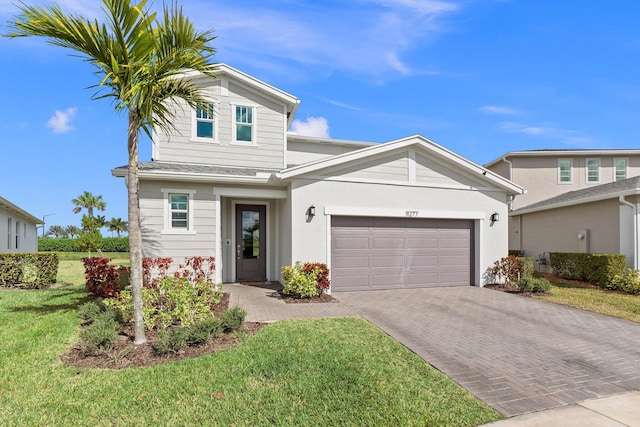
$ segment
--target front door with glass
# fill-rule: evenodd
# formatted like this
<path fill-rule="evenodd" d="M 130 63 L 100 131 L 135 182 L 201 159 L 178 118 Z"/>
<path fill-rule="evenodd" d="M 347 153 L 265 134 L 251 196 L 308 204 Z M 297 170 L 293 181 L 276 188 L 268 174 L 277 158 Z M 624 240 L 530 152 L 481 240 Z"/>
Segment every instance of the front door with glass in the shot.
<path fill-rule="evenodd" d="M 236 277 L 237 281 L 262 281 L 266 279 L 266 206 L 262 205 L 236 205 Z"/>

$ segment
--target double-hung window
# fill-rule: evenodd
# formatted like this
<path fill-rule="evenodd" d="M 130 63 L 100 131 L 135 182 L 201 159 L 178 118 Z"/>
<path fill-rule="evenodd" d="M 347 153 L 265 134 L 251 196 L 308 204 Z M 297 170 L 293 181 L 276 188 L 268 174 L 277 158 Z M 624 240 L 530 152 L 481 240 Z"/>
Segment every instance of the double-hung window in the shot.
<path fill-rule="evenodd" d="M 558 159 L 558 182 L 561 184 L 568 184 L 573 182 L 572 175 L 572 159 Z"/>
<path fill-rule="evenodd" d="M 10 250 L 12 249 L 12 219 L 10 218 L 8 218 L 7 227 L 8 225 L 7 232 L 7 249 Z"/>
<path fill-rule="evenodd" d="M 195 234 L 194 219 L 194 200 L 195 190 L 168 189 L 162 189 L 164 202 L 164 222 L 162 234 Z"/>
<path fill-rule="evenodd" d="M 587 175 L 586 178 L 588 183 L 600 183 L 600 159 L 596 158 L 587 158 L 586 161 L 586 171 Z"/>
<path fill-rule="evenodd" d="M 234 141 L 242 143 L 255 143 L 255 108 L 250 106 L 244 106 L 236 105 L 234 108 L 235 125 L 234 130 Z"/>
<path fill-rule="evenodd" d="M 625 158 L 614 158 L 614 175 L 615 181 L 623 180 L 627 178 L 628 160 Z"/>
<path fill-rule="evenodd" d="M 15 249 L 19 249 L 20 247 L 20 225 L 21 225 L 19 221 L 16 221 L 15 234 Z"/>
<path fill-rule="evenodd" d="M 204 142 L 217 142 L 217 128 L 215 107 L 215 103 L 207 103 L 196 107 L 193 117 L 192 128 L 192 140 Z"/>

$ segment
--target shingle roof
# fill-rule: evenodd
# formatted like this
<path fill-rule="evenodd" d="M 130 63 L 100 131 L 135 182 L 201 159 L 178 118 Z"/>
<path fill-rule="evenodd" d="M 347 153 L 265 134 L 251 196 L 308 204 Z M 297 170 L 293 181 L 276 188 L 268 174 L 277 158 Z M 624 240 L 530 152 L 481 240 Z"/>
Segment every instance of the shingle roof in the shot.
<path fill-rule="evenodd" d="M 607 196 L 616 197 L 621 194 L 635 190 L 640 190 L 640 176 L 636 176 L 628 179 L 568 192 L 525 206 L 513 211 L 513 213 L 518 213 L 522 211 L 537 210 L 542 210 L 559 205 L 579 204 L 580 203 L 593 200 L 600 200 L 608 198 Z"/>
<path fill-rule="evenodd" d="M 141 162 L 139 165 L 139 171 L 144 172 L 159 172 L 178 173 L 206 175 L 216 175 L 237 176 L 254 177 L 260 174 L 267 174 L 278 173 L 280 170 L 272 169 L 246 168 L 238 168 L 216 165 L 191 164 L 181 163 L 155 162 Z M 127 165 L 115 168 L 114 171 L 125 173 L 127 169 Z"/>

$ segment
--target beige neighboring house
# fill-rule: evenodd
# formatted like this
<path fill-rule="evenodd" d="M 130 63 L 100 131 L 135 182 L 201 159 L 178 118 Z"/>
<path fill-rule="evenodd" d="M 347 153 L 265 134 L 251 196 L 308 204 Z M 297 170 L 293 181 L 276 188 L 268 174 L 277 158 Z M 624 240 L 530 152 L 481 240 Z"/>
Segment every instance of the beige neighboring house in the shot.
<path fill-rule="evenodd" d="M 525 255 L 541 260 L 546 260 L 545 253 L 557 251 L 564 252 L 619 253 L 626 255 L 628 267 L 638 268 L 639 264 L 638 233 L 638 203 L 640 167 L 640 149 L 599 149 L 595 150 L 539 150 L 510 152 L 484 166 L 490 170 L 524 187 L 527 192 L 512 199 L 509 217 L 509 249 L 525 250 Z"/>
<path fill-rule="evenodd" d="M 144 257 L 170 257 L 179 262 L 186 256 L 215 256 L 217 282 L 280 281 L 282 267 L 300 261 L 326 263 L 330 268 L 332 290 L 353 291 L 423 287 L 484 285 L 493 262 L 507 254 L 507 204 L 511 197 L 524 193 L 521 187 L 417 134 L 385 143 L 362 142 L 300 136 L 288 131 L 300 102 L 296 97 L 231 67 L 219 63 L 216 81 L 194 74 L 187 76 L 208 89 L 209 103 L 193 110 L 182 104 L 175 105 L 175 131 L 153 135 L 153 161 L 139 163 L 140 195 Z M 113 176 L 127 178 L 126 166 L 113 169 Z"/>
<path fill-rule="evenodd" d="M 0 197 L 0 252 L 38 252 L 37 237 L 37 226 L 43 224 L 43 221 L 32 215 L 4 198 Z"/>

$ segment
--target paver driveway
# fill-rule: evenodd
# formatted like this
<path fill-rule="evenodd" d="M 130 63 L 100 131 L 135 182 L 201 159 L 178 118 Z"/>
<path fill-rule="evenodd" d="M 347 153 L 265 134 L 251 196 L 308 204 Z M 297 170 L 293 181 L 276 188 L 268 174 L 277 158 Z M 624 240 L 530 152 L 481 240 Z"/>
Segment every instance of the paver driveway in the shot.
<path fill-rule="evenodd" d="M 476 396 L 507 416 L 556 407 L 593 398 L 640 390 L 640 324 L 486 289 L 471 287 L 335 293 L 334 297 L 376 325 L 453 379 Z"/>

